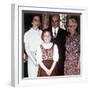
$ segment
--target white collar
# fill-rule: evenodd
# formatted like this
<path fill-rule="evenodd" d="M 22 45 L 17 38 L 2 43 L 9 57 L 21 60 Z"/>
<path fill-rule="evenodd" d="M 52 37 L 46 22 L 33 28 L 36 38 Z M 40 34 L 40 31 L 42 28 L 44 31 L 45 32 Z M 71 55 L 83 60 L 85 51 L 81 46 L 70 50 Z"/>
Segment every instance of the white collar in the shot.
<path fill-rule="evenodd" d="M 54 33 L 56 33 L 56 35 L 57 35 L 59 28 L 59 27 L 56 28 L 52 27 L 52 32 L 54 37 Z M 57 32 L 55 32 L 55 31 L 56 31 Z"/>
<path fill-rule="evenodd" d="M 58 33 L 59 27 L 56 28 L 52 27 L 52 31 L 53 33 L 55 29 L 57 34 L 57 31 Z"/>
<path fill-rule="evenodd" d="M 40 31 L 40 29 L 36 29 L 36 30 L 33 28 L 31 28 L 31 30 L 38 31 Z"/>
<path fill-rule="evenodd" d="M 49 42 L 51 43 L 47 44 L 43 42 L 42 46 L 46 49 L 48 49 L 52 47 L 53 43 Z"/>

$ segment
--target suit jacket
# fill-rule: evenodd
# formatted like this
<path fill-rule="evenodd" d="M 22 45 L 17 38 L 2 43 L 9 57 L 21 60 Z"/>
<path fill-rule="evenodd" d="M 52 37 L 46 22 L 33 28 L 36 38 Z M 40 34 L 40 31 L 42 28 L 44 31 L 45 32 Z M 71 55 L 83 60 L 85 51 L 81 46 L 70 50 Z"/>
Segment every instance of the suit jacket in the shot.
<path fill-rule="evenodd" d="M 61 74 L 62 75 L 64 75 L 64 67 L 65 53 L 65 47 L 66 37 L 67 33 L 66 30 L 64 30 L 60 28 L 59 28 L 56 38 L 53 37 L 52 40 L 55 44 L 57 44 L 59 52 L 59 56 L 58 67 Z M 49 28 L 49 29 L 51 32 L 52 34 L 52 28 Z"/>

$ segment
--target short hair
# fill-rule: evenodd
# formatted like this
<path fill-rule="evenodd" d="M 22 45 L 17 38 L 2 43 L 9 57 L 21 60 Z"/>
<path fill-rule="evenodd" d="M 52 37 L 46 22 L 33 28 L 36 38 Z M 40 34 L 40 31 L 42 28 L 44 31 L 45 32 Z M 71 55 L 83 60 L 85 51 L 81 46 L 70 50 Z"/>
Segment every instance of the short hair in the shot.
<path fill-rule="evenodd" d="M 51 43 L 52 41 L 53 36 L 51 31 L 49 30 L 51 29 L 44 29 L 41 36 L 42 40 L 44 41 L 43 37 L 46 32 L 49 32 L 51 37 Z"/>
<path fill-rule="evenodd" d="M 71 16 L 67 18 L 66 26 L 68 24 L 69 20 L 73 20 L 71 21 L 78 24 L 78 18 L 75 16 Z"/>
<path fill-rule="evenodd" d="M 60 20 L 60 16 L 58 15 L 52 15 L 51 17 L 51 21 L 53 17 L 58 17 L 59 21 Z"/>
<path fill-rule="evenodd" d="M 67 28 L 69 20 L 72 20 L 73 23 L 77 23 L 76 33 L 77 32 L 79 32 L 79 28 L 80 30 L 79 25 L 80 21 L 79 23 L 79 18 L 76 16 L 69 16 L 68 18 L 67 16 L 66 26 Z"/>

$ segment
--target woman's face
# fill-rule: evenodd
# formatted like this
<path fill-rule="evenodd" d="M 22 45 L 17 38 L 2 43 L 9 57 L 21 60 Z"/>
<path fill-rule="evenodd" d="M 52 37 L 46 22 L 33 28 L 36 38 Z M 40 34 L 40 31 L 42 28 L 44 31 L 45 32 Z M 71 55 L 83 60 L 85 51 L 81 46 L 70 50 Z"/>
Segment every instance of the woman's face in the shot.
<path fill-rule="evenodd" d="M 33 19 L 32 23 L 33 27 L 37 29 L 38 27 L 39 29 L 40 24 L 41 26 L 40 17 L 39 16 L 35 16 Z"/>
<path fill-rule="evenodd" d="M 69 19 L 67 27 L 68 32 L 72 33 L 71 34 L 76 32 L 77 27 L 77 23 L 73 21 L 71 20 L 73 19 Z"/>
<path fill-rule="evenodd" d="M 45 32 L 43 36 L 43 39 L 45 43 L 50 43 L 51 39 L 51 36 L 49 32 Z"/>

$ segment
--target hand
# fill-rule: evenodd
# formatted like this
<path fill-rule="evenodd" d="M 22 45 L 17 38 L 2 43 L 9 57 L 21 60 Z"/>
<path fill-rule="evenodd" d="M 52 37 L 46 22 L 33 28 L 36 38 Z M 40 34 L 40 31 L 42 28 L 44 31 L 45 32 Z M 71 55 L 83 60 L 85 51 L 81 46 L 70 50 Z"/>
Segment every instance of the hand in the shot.
<path fill-rule="evenodd" d="M 79 71 L 80 69 L 80 65 L 78 64 L 76 69 Z"/>
<path fill-rule="evenodd" d="M 39 66 L 39 65 L 36 61 L 34 62 L 33 62 L 35 66 Z"/>
<path fill-rule="evenodd" d="M 35 66 L 40 66 L 37 64 L 35 64 Z"/>
<path fill-rule="evenodd" d="M 46 72 L 48 76 L 50 76 L 52 72 L 51 70 L 47 70 Z"/>

